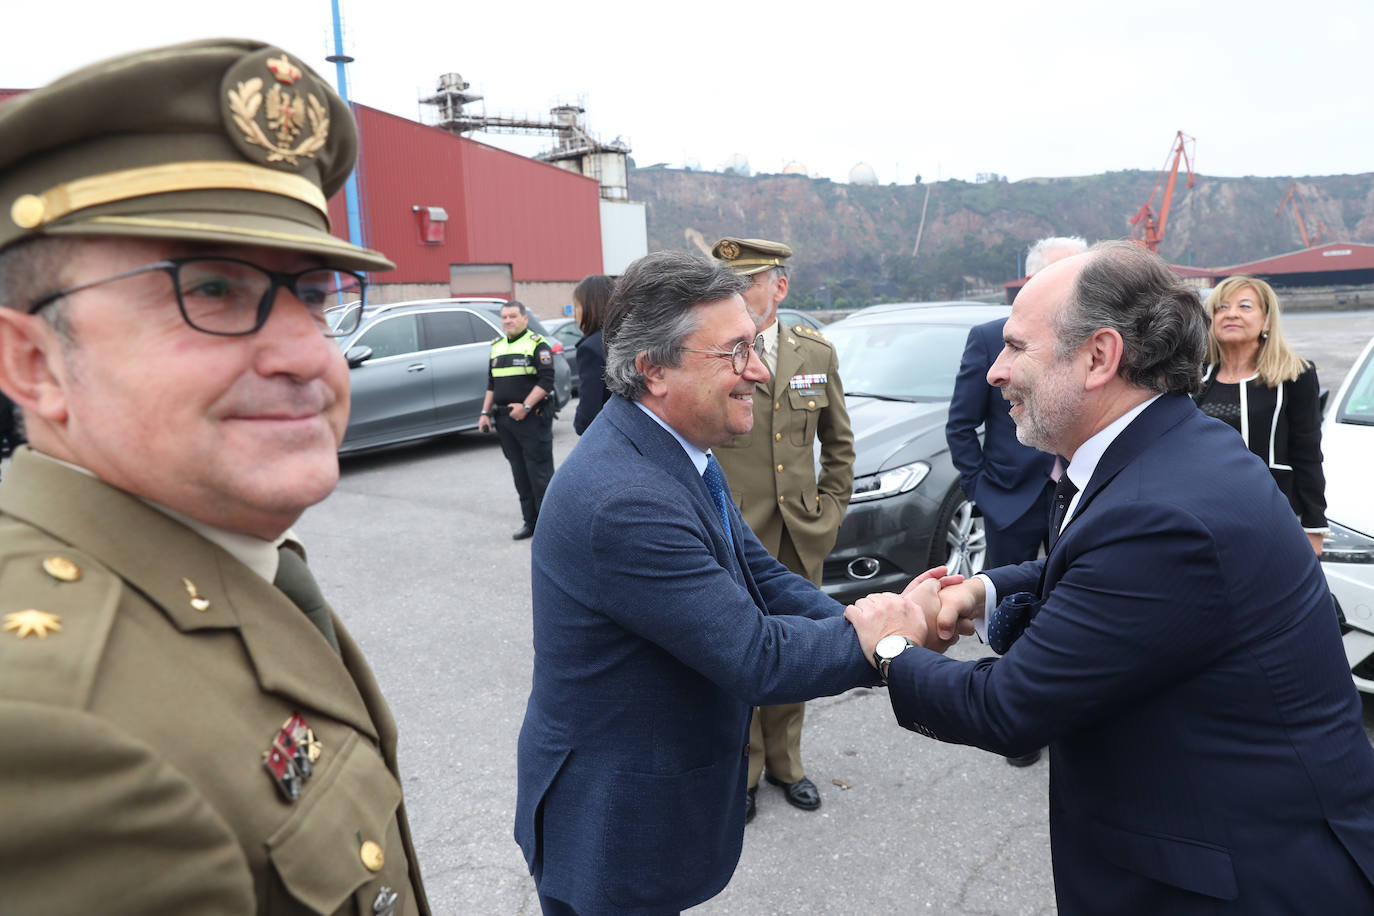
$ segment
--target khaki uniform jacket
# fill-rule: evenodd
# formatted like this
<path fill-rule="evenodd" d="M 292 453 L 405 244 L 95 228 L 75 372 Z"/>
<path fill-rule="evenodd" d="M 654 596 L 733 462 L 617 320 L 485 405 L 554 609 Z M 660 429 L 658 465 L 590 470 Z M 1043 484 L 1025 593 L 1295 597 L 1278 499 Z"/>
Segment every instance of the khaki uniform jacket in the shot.
<path fill-rule="evenodd" d="M 357 646 L 335 618 L 341 658 L 286 595 L 223 551 L 162 513 L 101 481 L 20 450 L 0 492 L 0 791 L 0 912 L 22 914 L 368 914 L 391 888 L 396 916 L 428 914 L 397 778 L 395 723 Z M 285 800 L 264 765 L 264 753 L 292 714 L 304 716 L 322 750 L 295 803 Z M 60 630 L 40 625 L 44 636 L 9 624 L 40 619 L 23 611 L 42 611 L 60 617 Z"/>
<path fill-rule="evenodd" d="M 741 514 L 770 554 L 777 556 L 784 527 L 807 569 L 797 571 L 819 583 L 823 562 L 833 546 L 852 491 L 854 453 L 853 438 L 833 346 L 818 333 L 802 324 L 779 328 L 777 368 L 768 382 L 755 386 L 753 430 L 711 450 L 722 466 Z M 814 443 L 818 437 L 821 443 L 819 479 L 816 474 Z M 824 383 L 807 383 L 805 376 L 825 375 Z"/>

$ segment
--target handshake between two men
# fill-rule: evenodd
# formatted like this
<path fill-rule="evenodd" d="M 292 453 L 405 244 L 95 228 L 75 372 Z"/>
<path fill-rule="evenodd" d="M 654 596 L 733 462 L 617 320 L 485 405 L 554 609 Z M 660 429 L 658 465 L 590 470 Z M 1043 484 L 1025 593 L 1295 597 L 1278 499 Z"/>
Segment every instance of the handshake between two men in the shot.
<path fill-rule="evenodd" d="M 949 575 L 945 566 L 930 569 L 913 580 L 900 595 L 892 593 L 876 593 L 860 599 L 846 608 L 844 615 L 854 628 L 867 658 L 878 667 L 877 647 L 882 638 L 893 635 L 903 637 L 917 645 L 943 654 L 962 635 L 974 634 L 974 620 L 984 615 L 985 585 L 977 578 L 966 580 L 960 575 Z"/>

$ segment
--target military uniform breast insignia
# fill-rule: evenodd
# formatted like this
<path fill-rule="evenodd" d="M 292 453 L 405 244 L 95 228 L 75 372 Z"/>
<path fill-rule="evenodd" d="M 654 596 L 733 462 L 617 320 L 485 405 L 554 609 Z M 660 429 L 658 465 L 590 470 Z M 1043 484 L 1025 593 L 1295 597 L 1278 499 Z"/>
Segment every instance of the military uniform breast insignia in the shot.
<path fill-rule="evenodd" d="M 4 615 L 4 632 L 13 632 L 20 640 L 32 635 L 41 639 L 45 639 L 49 632 L 60 632 L 62 628 L 59 615 L 33 609 L 28 609 Z"/>
<path fill-rule="evenodd" d="M 229 117 L 238 132 L 229 134 L 246 158 L 263 163 L 281 163 L 294 168 L 302 167 L 300 160 L 312 158 L 327 142 L 330 124 L 328 109 L 312 79 L 284 53 L 275 58 L 269 49 L 245 59 L 226 74 L 224 85 Z"/>
<path fill-rule="evenodd" d="M 815 373 L 811 374 L 804 374 L 793 376 L 788 384 L 791 389 L 805 389 L 814 388 L 826 385 L 828 376 L 828 373 Z"/>
<path fill-rule="evenodd" d="M 399 899 L 399 895 L 391 888 L 384 885 L 378 892 L 372 904 L 372 910 L 373 916 L 394 916 Z"/>
<path fill-rule="evenodd" d="M 295 801 L 300 797 L 305 782 L 313 775 L 313 767 L 322 754 L 322 747 L 304 718 L 298 714 L 289 718 L 280 729 L 268 750 L 263 753 L 264 765 L 288 804 Z"/>

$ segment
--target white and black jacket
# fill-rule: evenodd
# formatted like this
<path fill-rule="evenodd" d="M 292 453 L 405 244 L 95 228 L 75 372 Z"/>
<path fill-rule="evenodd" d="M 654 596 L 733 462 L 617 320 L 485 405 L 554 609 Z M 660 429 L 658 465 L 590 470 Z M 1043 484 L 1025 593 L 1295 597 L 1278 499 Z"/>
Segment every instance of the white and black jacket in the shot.
<path fill-rule="evenodd" d="M 1280 489 L 1288 498 L 1305 531 L 1321 532 L 1327 529 L 1321 444 L 1321 414 L 1317 373 L 1310 364 L 1296 379 L 1284 382 L 1274 389 L 1251 377 L 1240 386 L 1241 433 L 1251 451 L 1265 461 Z M 1203 400 L 1215 381 L 1217 365 L 1207 366 L 1203 378 L 1203 387 L 1196 400 Z"/>

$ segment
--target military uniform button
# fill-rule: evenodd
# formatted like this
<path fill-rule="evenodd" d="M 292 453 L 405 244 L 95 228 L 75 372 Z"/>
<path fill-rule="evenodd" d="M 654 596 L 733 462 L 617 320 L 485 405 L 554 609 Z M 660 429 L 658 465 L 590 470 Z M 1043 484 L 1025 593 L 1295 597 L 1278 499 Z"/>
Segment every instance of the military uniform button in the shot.
<path fill-rule="evenodd" d="M 779 464 L 776 468 L 779 473 L 783 472 L 784 468 L 783 464 Z"/>
<path fill-rule="evenodd" d="M 780 406 L 780 402 L 775 402 L 775 410 L 779 410 L 781 405 Z"/>
<path fill-rule="evenodd" d="M 785 501 L 785 496 L 779 496 L 778 500 L 779 504 L 783 504 Z"/>
<path fill-rule="evenodd" d="M 74 582 L 80 580 L 82 573 L 76 563 L 63 556 L 53 556 L 45 559 L 42 563 L 43 570 L 54 579 L 63 582 Z"/>
<path fill-rule="evenodd" d="M 809 402 L 808 400 L 808 407 L 811 408 L 815 408 L 816 404 L 814 400 L 810 400 Z"/>
<path fill-rule="evenodd" d="M 364 866 L 369 870 L 375 872 L 380 871 L 384 865 L 384 854 L 382 848 L 375 842 L 370 840 L 363 843 L 360 849 L 360 858 Z"/>
<path fill-rule="evenodd" d="M 775 433 L 775 441 L 780 441 L 782 437 L 781 433 Z"/>

